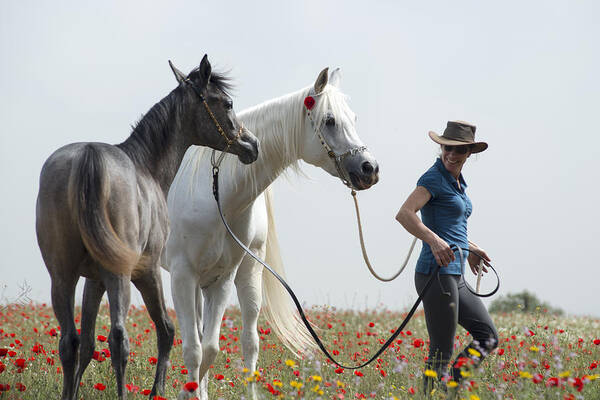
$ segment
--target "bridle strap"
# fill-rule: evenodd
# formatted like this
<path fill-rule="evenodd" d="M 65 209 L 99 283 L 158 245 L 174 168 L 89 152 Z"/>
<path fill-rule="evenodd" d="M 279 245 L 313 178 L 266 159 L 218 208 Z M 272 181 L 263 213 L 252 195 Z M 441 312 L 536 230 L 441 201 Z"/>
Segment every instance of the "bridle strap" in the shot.
<path fill-rule="evenodd" d="M 357 154 L 361 152 L 367 151 L 367 147 L 363 145 L 352 148 L 337 156 L 326 141 L 321 132 L 323 123 L 321 122 L 317 125 L 312 116 L 311 109 L 305 106 L 308 118 L 314 131 L 327 154 L 333 161 L 338 173 L 338 176 L 342 183 L 353 191 L 356 189 L 352 184 L 351 180 L 342 166 L 342 161 L 348 156 Z M 321 95 L 309 94 L 310 97 Z"/>
<path fill-rule="evenodd" d="M 190 79 L 186 78 L 185 82 L 190 85 L 199 98 L 202 102 L 206 110 L 216 127 L 221 136 L 224 138 L 227 144 L 226 148 L 222 151 L 225 153 L 233 143 L 239 139 L 243 131 L 243 125 L 240 125 L 239 129 L 236 135 L 233 139 L 228 138 L 224 130 L 212 111 L 209 106 L 205 98 L 202 94 L 201 91 Z"/>

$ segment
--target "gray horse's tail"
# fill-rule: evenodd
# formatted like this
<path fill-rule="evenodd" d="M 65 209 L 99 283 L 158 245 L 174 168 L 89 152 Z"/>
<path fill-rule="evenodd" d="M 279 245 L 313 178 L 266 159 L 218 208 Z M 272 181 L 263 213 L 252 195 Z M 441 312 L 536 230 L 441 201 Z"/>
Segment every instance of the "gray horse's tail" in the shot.
<path fill-rule="evenodd" d="M 109 205 L 110 187 L 108 172 L 101 153 L 97 147 L 92 144 L 87 144 L 80 155 L 74 161 L 68 187 L 68 196 L 71 209 L 79 227 L 82 240 L 91 257 L 98 262 L 109 271 L 119 274 L 130 272 L 139 261 L 140 255 L 120 239 L 110 220 L 108 210 Z"/>

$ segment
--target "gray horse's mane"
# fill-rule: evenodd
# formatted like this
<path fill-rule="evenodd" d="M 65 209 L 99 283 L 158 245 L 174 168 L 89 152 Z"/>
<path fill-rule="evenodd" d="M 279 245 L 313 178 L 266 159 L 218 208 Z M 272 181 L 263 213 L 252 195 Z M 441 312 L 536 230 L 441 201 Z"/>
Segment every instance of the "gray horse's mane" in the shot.
<path fill-rule="evenodd" d="M 178 86 L 156 104 L 132 126 L 132 132 L 128 139 L 118 145 L 138 166 L 155 165 L 155 158 L 160 158 L 168 147 L 172 133 L 168 122 L 172 119 L 179 121 L 174 115 L 182 111 L 182 105 L 185 99 L 187 89 Z M 229 95 L 232 88 L 231 78 L 222 72 L 211 72 L 210 82 L 219 90 Z M 199 78 L 199 67 L 190 72 L 188 76 L 193 82 Z"/>

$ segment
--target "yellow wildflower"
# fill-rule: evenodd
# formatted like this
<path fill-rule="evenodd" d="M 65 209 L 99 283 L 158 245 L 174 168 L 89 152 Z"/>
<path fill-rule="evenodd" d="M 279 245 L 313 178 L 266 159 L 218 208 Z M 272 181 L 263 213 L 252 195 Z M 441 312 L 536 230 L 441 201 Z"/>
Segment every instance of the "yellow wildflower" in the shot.
<path fill-rule="evenodd" d="M 530 351 L 537 352 L 539 352 L 539 348 L 535 346 L 531 346 L 530 349 Z"/>
<path fill-rule="evenodd" d="M 290 359 L 289 359 L 285 361 L 286 366 L 292 367 L 292 368 L 296 366 L 296 362 Z"/>
<path fill-rule="evenodd" d="M 476 395 L 472 394 L 470 397 L 470 400 L 480 400 L 480 398 Z"/>
<path fill-rule="evenodd" d="M 428 369 L 424 371 L 425 376 L 433 378 L 435 378 L 437 377 L 437 373 L 434 371 L 430 369 Z"/>
<path fill-rule="evenodd" d="M 458 386 L 458 383 L 456 381 L 452 380 L 447 383 L 447 385 L 448 387 L 453 388 Z"/>
<path fill-rule="evenodd" d="M 275 381 L 274 379 L 272 383 L 273 385 L 274 386 L 281 387 L 283 385 L 281 381 L 277 379 L 275 379 Z"/>
<path fill-rule="evenodd" d="M 295 380 L 294 380 L 290 382 L 290 386 L 291 386 L 297 389 L 300 389 L 303 385 L 302 383 Z"/>
<path fill-rule="evenodd" d="M 525 371 L 522 371 L 519 373 L 520 377 L 528 379 L 532 378 L 532 376 L 529 372 Z"/>
<path fill-rule="evenodd" d="M 467 371 L 461 370 L 460 372 L 462 377 L 465 378 L 470 377 L 471 375 L 471 373 Z"/>
<path fill-rule="evenodd" d="M 338 387 L 343 387 L 341 388 L 345 387 L 345 384 L 342 382 L 338 380 L 337 379 L 337 383 L 336 383 Z"/>
<path fill-rule="evenodd" d="M 559 374 L 560 379 L 561 378 L 566 378 L 570 376 L 570 371 L 566 371 Z"/>
<path fill-rule="evenodd" d="M 312 380 L 318 382 L 322 381 L 322 377 L 321 377 L 318 375 L 313 375 L 312 378 Z"/>
<path fill-rule="evenodd" d="M 473 356 L 477 357 L 481 357 L 481 353 L 475 349 L 471 348 L 468 348 L 468 352 Z"/>

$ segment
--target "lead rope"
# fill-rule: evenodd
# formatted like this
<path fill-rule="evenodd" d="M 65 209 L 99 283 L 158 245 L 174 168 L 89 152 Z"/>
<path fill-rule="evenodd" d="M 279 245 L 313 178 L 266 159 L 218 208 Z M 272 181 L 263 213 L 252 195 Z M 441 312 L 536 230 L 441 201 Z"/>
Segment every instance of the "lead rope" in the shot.
<path fill-rule="evenodd" d="M 389 282 L 397 278 L 404 270 L 408 262 L 416 244 L 417 239 L 415 236 L 410 247 L 407 255 L 402 265 L 396 274 L 390 277 L 386 278 L 379 276 L 374 270 L 367 255 L 366 248 L 364 240 L 359 208 L 356 193 L 356 191 L 352 190 L 351 194 L 353 198 L 355 207 L 360 242 L 363 258 L 369 270 L 374 277 L 379 280 L 385 282 Z"/>
<path fill-rule="evenodd" d="M 282 284 L 291 297 L 300 315 L 302 321 L 320 349 L 325 355 L 329 359 L 338 366 L 345 369 L 353 370 L 361 368 L 369 364 L 379 357 L 393 342 L 396 338 L 406 326 L 414 314 L 417 308 L 436 277 L 439 274 L 440 266 L 437 266 L 423 289 L 419 294 L 418 298 L 400 325 L 377 352 L 367 361 L 357 366 L 347 366 L 340 363 L 333 358 L 322 342 L 306 317 L 300 302 L 291 288 L 283 278 L 276 272 L 264 261 L 250 250 L 233 232 L 224 217 L 221 206 L 219 196 L 219 187 L 218 182 L 219 168 L 219 164 L 213 164 L 213 195 L 215 199 L 221 219 L 228 233 L 233 239 L 244 251 L 265 268 Z M 451 247 L 454 251 L 461 251 L 454 243 Z"/>

